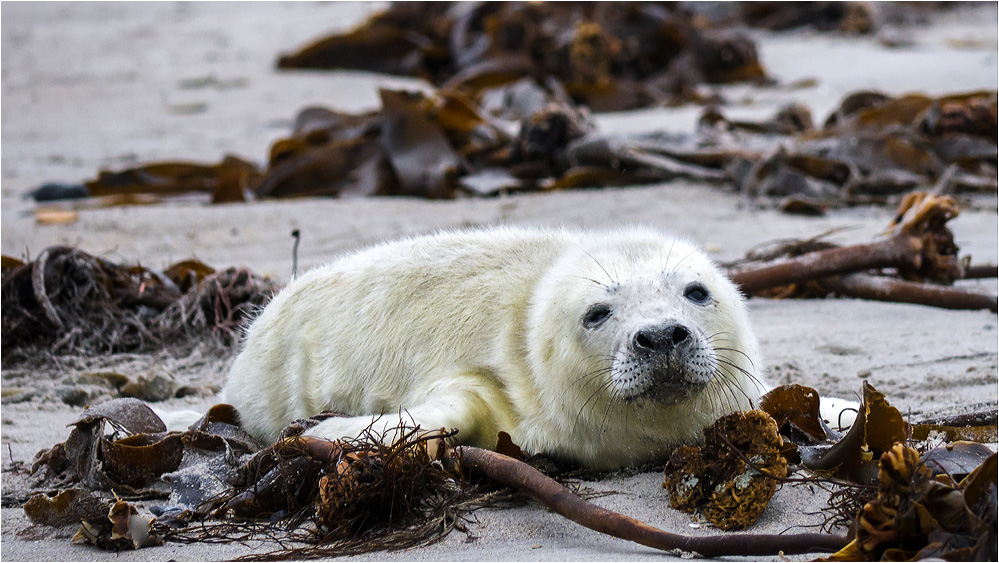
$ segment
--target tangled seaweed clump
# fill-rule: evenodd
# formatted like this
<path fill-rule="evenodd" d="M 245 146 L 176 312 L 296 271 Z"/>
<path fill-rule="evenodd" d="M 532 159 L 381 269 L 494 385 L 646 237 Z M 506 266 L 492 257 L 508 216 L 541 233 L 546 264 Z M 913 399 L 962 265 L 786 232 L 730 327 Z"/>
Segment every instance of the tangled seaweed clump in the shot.
<path fill-rule="evenodd" d="M 5 366 L 40 355 L 95 354 L 150 351 L 167 347 L 190 349 L 206 341 L 225 347 L 235 344 L 241 322 L 271 299 L 278 287 L 274 281 L 241 268 L 230 268 L 220 271 L 193 260 L 181 262 L 159 272 L 140 266 L 119 265 L 72 247 L 57 246 L 46 249 L 33 261 L 27 263 L 5 256 L 2 273 L 2 352 Z"/>
<path fill-rule="evenodd" d="M 776 489 L 775 478 L 787 477 L 787 461 L 781 454 L 783 442 L 776 423 L 769 415 L 761 411 L 750 411 L 745 413 L 734 413 L 720 419 L 704 430 L 706 441 L 702 447 L 682 446 L 673 453 L 665 469 L 665 480 L 663 486 L 669 493 L 671 506 L 685 512 L 700 511 L 715 526 L 724 530 L 743 529 L 754 523 L 762 514 Z M 743 456 L 754 464 L 747 463 Z"/>
<path fill-rule="evenodd" d="M 267 558 L 304 558 L 362 553 L 378 549 L 399 549 L 432 543 L 447 535 L 473 507 L 476 500 L 457 465 L 446 454 L 445 441 L 454 433 L 422 431 L 417 427 L 401 426 L 386 430 L 394 439 L 387 439 L 370 429 L 356 439 L 332 441 L 302 436 L 288 436 L 259 452 L 241 469 L 230 491 L 206 503 L 206 514 L 214 518 L 236 517 L 257 520 L 267 519 L 283 527 L 311 521 L 312 525 L 294 536 L 306 545 L 268 554 Z M 190 533 L 203 539 L 215 537 L 210 526 Z"/>
<path fill-rule="evenodd" d="M 855 537 L 849 545 L 823 561 L 915 561 L 919 560 L 974 561 L 993 561 L 997 559 L 996 542 L 996 453 L 958 483 L 948 474 L 935 474 L 914 448 L 897 443 L 880 457 L 877 497 L 865 505 L 856 517 Z"/>

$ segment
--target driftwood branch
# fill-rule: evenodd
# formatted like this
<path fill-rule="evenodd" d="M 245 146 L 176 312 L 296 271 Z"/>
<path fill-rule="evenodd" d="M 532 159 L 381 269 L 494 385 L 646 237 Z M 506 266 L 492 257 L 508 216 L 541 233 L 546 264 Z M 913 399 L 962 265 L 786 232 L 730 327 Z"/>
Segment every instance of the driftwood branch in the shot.
<path fill-rule="evenodd" d="M 820 282 L 823 286 L 841 295 L 879 301 L 919 304 L 949 309 L 968 310 L 980 310 L 987 309 L 993 312 L 999 312 L 996 296 L 973 292 L 947 286 L 940 286 L 860 273 L 824 278 Z"/>
<path fill-rule="evenodd" d="M 964 274 L 963 279 L 982 279 L 999 277 L 999 265 L 992 263 L 986 263 L 984 264 L 974 264 L 966 268 Z"/>
<path fill-rule="evenodd" d="M 653 548 L 667 551 L 678 550 L 696 553 L 704 557 L 769 555 L 820 552 L 836 552 L 848 543 L 847 537 L 816 533 L 777 535 L 736 534 L 719 536 L 695 537 L 673 534 L 653 527 L 640 521 L 589 503 L 525 463 L 492 451 L 460 445 L 456 450 L 462 464 L 480 469 L 490 478 L 513 487 L 557 513 L 592 530 Z"/>
<path fill-rule="evenodd" d="M 965 269 L 957 258 L 957 249 L 946 223 L 958 214 L 957 202 L 949 197 L 917 192 L 905 197 L 889 229 L 889 235 L 877 242 L 851 246 L 822 249 L 731 272 L 730 277 L 744 293 L 751 294 L 774 288 L 815 281 L 824 289 L 843 295 L 873 300 L 920 304 L 952 309 L 997 310 L 997 297 L 938 284 L 951 284 L 954 280 L 996 276 L 997 268 L 992 263 Z M 900 278 L 927 280 L 937 283 L 922 283 L 861 273 L 886 268 L 897 269 Z"/>
<path fill-rule="evenodd" d="M 744 293 L 749 294 L 774 287 L 803 282 L 838 274 L 856 272 L 879 268 L 918 267 L 920 263 L 920 244 L 907 236 L 899 234 L 879 242 L 810 252 L 797 257 L 785 259 L 763 266 L 735 272 L 731 277 Z"/>

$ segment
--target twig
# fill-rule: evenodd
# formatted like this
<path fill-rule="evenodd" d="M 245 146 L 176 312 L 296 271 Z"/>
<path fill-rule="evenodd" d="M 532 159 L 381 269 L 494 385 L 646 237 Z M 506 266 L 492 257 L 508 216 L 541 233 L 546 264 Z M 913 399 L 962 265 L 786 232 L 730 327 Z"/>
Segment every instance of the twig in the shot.
<path fill-rule="evenodd" d="M 694 537 L 668 533 L 637 520 L 589 503 L 525 463 L 492 451 L 468 446 L 459 446 L 455 450 L 462 464 L 479 468 L 491 478 L 513 487 L 561 515 L 592 530 L 665 551 L 679 550 L 696 553 L 706 557 L 737 555 L 746 556 L 838 551 L 848 543 L 847 537 L 817 533 L 774 535 L 737 534 L 718 536 Z"/>
<path fill-rule="evenodd" d="M 293 266 L 291 279 L 295 279 L 297 275 L 298 248 L 300 241 L 300 229 L 295 229 L 291 232 L 291 236 L 294 238 L 293 251 Z"/>
<path fill-rule="evenodd" d="M 861 273 L 833 276 L 820 280 L 823 286 L 841 295 L 871 300 L 926 305 L 955 310 L 981 310 L 986 309 L 997 313 L 997 297 L 952 287 L 913 282 L 881 276 L 877 276 Z"/>

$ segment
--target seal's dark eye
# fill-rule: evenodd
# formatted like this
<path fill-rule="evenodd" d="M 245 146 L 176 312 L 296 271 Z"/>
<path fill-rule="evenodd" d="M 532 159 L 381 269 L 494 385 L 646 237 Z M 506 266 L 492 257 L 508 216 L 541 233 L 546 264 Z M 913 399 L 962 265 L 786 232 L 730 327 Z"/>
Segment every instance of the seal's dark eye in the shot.
<path fill-rule="evenodd" d="M 706 288 L 702 285 L 698 283 L 692 283 L 685 288 L 684 295 L 688 300 L 696 304 L 703 304 L 707 302 L 709 298 L 709 294 Z"/>
<path fill-rule="evenodd" d="M 583 326 L 588 329 L 592 329 L 597 327 L 603 323 L 611 314 L 611 310 L 609 306 L 605 304 L 595 304 L 588 309 L 582 320 Z"/>

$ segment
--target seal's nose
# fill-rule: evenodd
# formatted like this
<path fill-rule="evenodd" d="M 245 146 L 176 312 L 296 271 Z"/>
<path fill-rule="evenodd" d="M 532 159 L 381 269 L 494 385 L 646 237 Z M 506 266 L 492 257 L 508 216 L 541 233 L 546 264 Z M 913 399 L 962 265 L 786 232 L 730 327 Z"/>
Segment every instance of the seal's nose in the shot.
<path fill-rule="evenodd" d="M 681 324 L 671 324 L 654 327 L 648 327 L 637 332 L 633 339 L 634 349 L 641 352 L 652 353 L 667 353 L 689 341 L 691 337 L 689 330 Z"/>

